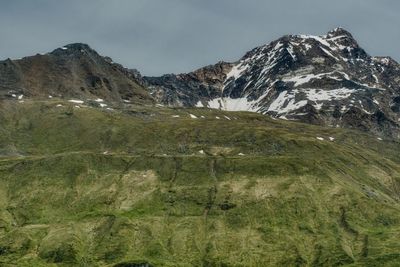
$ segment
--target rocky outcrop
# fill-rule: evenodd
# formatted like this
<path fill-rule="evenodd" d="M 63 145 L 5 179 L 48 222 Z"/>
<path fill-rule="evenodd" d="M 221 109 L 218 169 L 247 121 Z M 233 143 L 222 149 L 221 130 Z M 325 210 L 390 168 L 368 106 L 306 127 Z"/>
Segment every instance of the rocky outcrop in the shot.
<path fill-rule="evenodd" d="M 202 68 L 190 73 L 177 75 L 171 74 L 164 75 L 160 77 L 144 77 L 145 85 L 147 85 L 155 98 L 160 102 L 172 106 L 194 106 L 200 101 L 204 99 L 212 99 L 220 96 L 222 92 L 221 92 L 227 73 L 232 69 L 233 63 L 220 62 L 219 63 Z"/>

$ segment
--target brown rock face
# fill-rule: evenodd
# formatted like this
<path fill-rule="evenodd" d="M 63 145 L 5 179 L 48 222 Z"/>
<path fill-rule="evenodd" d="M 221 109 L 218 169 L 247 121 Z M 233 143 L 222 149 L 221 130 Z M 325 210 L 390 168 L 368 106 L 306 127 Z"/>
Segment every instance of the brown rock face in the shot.
<path fill-rule="evenodd" d="M 82 99 L 101 98 L 110 101 L 120 101 L 124 99 L 134 102 L 142 103 L 153 102 L 153 99 L 148 92 L 140 83 L 135 72 L 124 68 L 121 65 L 112 63 L 110 59 L 101 56 L 87 45 L 83 44 L 71 44 L 44 55 L 37 55 L 17 60 L 7 60 L 0 63 L 0 98 L 8 97 L 11 95 L 23 95 L 29 97 L 40 97 L 57 96 L 65 98 L 78 98 Z"/>

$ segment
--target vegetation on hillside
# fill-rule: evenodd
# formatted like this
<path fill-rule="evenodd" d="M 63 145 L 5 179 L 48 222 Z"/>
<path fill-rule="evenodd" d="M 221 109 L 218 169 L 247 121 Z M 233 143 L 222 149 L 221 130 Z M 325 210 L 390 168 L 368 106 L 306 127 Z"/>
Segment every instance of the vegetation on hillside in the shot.
<path fill-rule="evenodd" d="M 76 104 L 54 99 L 50 101 L 2 101 L 0 105 L 0 266 L 160 266 L 397 266 L 400 261 L 400 143 L 392 140 L 379 140 L 375 136 L 356 131 L 315 126 L 269 118 L 255 113 L 126 105 L 110 109 Z"/>

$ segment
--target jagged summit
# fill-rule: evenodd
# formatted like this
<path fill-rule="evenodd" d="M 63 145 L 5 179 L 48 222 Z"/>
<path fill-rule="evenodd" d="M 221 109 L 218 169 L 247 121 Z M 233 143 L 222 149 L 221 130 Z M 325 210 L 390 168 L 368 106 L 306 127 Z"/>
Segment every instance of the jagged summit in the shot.
<path fill-rule="evenodd" d="M 57 48 L 65 51 L 69 50 L 76 51 L 80 51 L 85 50 L 94 51 L 88 44 L 82 43 L 71 43 L 59 48 Z"/>
<path fill-rule="evenodd" d="M 71 43 L 73 44 L 68 44 L 58 48 L 49 53 L 51 55 L 59 56 L 78 55 L 89 55 L 99 57 L 101 56 L 93 49 L 87 44 L 83 43 Z"/>
<path fill-rule="evenodd" d="M 82 50 L 92 50 L 92 49 L 88 44 L 84 43 L 70 43 L 72 44 L 68 44 L 63 47 L 65 49 Z"/>
<path fill-rule="evenodd" d="M 338 27 L 332 30 L 327 33 L 327 37 L 332 38 L 336 37 L 345 36 L 349 38 L 353 38 L 352 34 L 348 31 L 345 29 L 341 27 Z"/>

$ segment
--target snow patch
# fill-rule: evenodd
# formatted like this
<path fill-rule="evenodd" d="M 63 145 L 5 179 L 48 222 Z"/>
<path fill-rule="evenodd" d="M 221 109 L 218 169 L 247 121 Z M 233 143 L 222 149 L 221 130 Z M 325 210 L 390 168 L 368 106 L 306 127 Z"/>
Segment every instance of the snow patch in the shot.
<path fill-rule="evenodd" d="M 377 76 L 374 74 L 372 74 L 372 76 L 377 84 L 379 84 L 379 80 Z"/>
<path fill-rule="evenodd" d="M 83 104 L 85 102 L 81 100 L 76 100 L 70 99 L 72 100 L 68 100 L 68 102 L 80 104 Z"/>
<path fill-rule="evenodd" d="M 242 62 L 237 65 L 235 65 L 227 75 L 225 81 L 227 81 L 231 79 L 232 77 L 235 80 L 240 77 L 242 73 L 248 69 L 249 65 L 250 64 L 244 64 L 244 62 Z"/>
<path fill-rule="evenodd" d="M 324 52 L 325 53 L 329 56 L 333 58 L 338 61 L 340 60 L 336 57 L 326 49 L 322 47 L 320 47 Z"/>
<path fill-rule="evenodd" d="M 306 43 L 304 44 L 306 51 L 307 51 L 311 49 L 312 47 L 312 45 Z"/>
<path fill-rule="evenodd" d="M 293 46 L 290 44 L 286 49 L 293 59 L 296 60 L 296 57 Z"/>
<path fill-rule="evenodd" d="M 307 39 L 313 39 L 317 41 L 323 45 L 327 47 L 331 47 L 331 45 L 325 40 L 326 36 L 322 36 L 306 35 L 299 35 L 300 38 Z"/>
<path fill-rule="evenodd" d="M 333 74 L 333 72 L 329 72 L 331 73 L 312 74 L 309 74 L 300 76 L 296 76 L 292 77 L 283 78 L 282 81 L 287 82 L 292 82 L 296 83 L 293 85 L 296 87 L 309 82 L 314 79 L 321 79 L 321 78 L 331 74 Z"/>
<path fill-rule="evenodd" d="M 210 108 L 214 109 L 218 109 L 230 111 L 251 111 L 256 112 L 258 109 L 257 105 L 257 101 L 249 101 L 246 97 L 238 98 L 223 97 L 221 98 L 216 98 L 211 100 L 207 102 L 207 106 Z M 196 107 L 200 107 L 200 105 L 202 105 L 200 101 L 196 104 Z"/>
<path fill-rule="evenodd" d="M 301 100 L 297 102 L 296 103 L 295 96 L 295 95 L 286 91 L 282 91 L 278 96 L 275 100 L 275 101 L 270 104 L 267 111 L 277 112 L 279 114 L 289 113 L 290 112 L 298 109 L 304 106 L 308 103 L 308 100 Z M 286 118 L 281 117 L 281 118 L 286 119 Z"/>
<path fill-rule="evenodd" d="M 352 93 L 356 92 L 356 90 L 354 89 L 343 88 L 340 88 L 336 89 L 327 90 L 319 89 L 298 89 L 292 90 L 296 93 L 302 93 L 306 94 L 306 98 L 309 100 L 314 101 L 318 101 L 337 100 L 344 99 L 350 97 Z"/>

